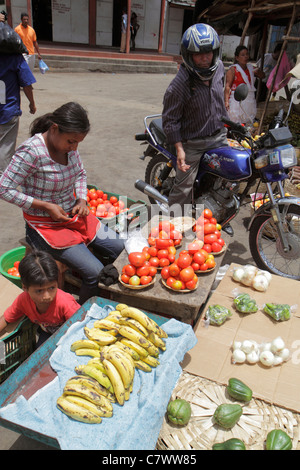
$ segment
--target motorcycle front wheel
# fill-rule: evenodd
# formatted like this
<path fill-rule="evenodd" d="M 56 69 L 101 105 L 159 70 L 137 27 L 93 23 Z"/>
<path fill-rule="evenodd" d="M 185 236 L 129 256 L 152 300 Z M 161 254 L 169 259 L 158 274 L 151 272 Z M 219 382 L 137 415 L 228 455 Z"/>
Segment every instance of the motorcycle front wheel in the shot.
<path fill-rule="evenodd" d="M 281 205 L 280 210 L 282 215 L 283 225 L 288 240 L 289 248 L 287 252 L 284 251 L 277 228 L 270 214 L 263 214 L 258 216 L 253 222 L 250 228 L 249 237 L 249 246 L 254 261 L 259 268 L 281 276 L 297 280 L 300 280 L 300 207 L 295 205 L 285 206 Z"/>
<path fill-rule="evenodd" d="M 168 167 L 169 160 L 161 154 L 158 154 L 151 158 L 146 168 L 145 175 L 145 182 L 155 188 L 161 194 L 168 197 L 171 189 L 173 186 L 176 173 L 173 167 Z M 156 204 L 156 200 L 148 196 L 149 200 L 151 204 Z"/>

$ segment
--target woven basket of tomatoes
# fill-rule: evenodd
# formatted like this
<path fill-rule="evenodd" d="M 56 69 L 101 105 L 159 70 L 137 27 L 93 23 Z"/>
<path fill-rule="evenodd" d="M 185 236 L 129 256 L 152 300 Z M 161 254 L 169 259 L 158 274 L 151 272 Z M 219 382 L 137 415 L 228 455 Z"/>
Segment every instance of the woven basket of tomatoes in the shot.
<path fill-rule="evenodd" d="M 155 281 L 155 277 L 157 273 L 157 268 L 149 263 L 149 256 L 145 249 L 141 252 L 131 252 L 128 256 L 128 263 L 122 267 L 122 271 L 119 277 L 119 282 L 124 286 L 130 289 L 135 289 L 140 290 L 153 285 Z"/>

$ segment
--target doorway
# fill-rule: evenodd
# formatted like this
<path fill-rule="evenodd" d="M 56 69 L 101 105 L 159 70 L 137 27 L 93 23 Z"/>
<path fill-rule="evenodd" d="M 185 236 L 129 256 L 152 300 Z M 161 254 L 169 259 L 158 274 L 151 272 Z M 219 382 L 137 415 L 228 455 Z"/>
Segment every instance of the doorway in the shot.
<path fill-rule="evenodd" d="M 118 47 L 120 46 L 121 38 L 121 28 L 122 10 L 123 8 L 127 8 L 127 0 L 113 0 L 113 25 L 112 46 L 114 47 Z"/>
<path fill-rule="evenodd" d="M 49 41 L 53 41 L 52 32 L 52 15 L 51 0 L 32 0 L 32 14 L 33 28 L 36 30 L 37 40 Z"/>

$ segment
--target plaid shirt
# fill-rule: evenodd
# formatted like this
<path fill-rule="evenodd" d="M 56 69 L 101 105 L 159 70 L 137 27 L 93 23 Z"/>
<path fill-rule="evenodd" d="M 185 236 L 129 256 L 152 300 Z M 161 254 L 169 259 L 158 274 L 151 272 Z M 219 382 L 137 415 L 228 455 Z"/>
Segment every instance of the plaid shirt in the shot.
<path fill-rule="evenodd" d="M 10 163 L 3 174 L 0 180 L 0 198 L 19 207 L 25 212 L 31 215 L 49 217 L 46 212 L 36 209 L 32 209 L 31 206 L 34 199 L 50 202 L 58 205 L 69 213 L 73 207 L 76 199 L 87 199 L 87 186 L 86 173 L 79 154 L 76 150 L 68 153 L 68 165 L 62 165 L 52 160 L 41 134 L 37 134 L 23 143 L 17 150 Z"/>

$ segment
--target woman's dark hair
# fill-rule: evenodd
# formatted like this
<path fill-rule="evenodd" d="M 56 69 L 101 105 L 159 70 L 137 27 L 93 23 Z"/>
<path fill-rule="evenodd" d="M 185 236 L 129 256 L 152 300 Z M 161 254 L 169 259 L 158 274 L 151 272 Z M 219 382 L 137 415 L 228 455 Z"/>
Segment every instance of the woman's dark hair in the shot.
<path fill-rule="evenodd" d="M 248 52 L 248 48 L 247 47 L 243 45 L 239 45 L 239 47 L 238 45 L 235 51 L 234 56 L 234 57 L 238 57 L 240 53 L 243 50 L 247 50 Z"/>
<path fill-rule="evenodd" d="M 45 133 L 53 124 L 57 124 L 59 131 L 63 133 L 87 133 L 90 129 L 90 124 L 86 110 L 79 104 L 75 102 L 68 102 L 57 109 L 52 113 L 48 113 L 35 119 L 30 126 L 30 134 L 32 136 L 38 133 Z"/>
<path fill-rule="evenodd" d="M 59 272 L 58 267 L 53 257 L 47 252 L 35 250 L 25 256 L 21 261 L 19 265 L 19 271 L 21 280 L 23 285 L 27 288 L 34 285 L 42 285 L 49 282 L 58 281 Z"/>

